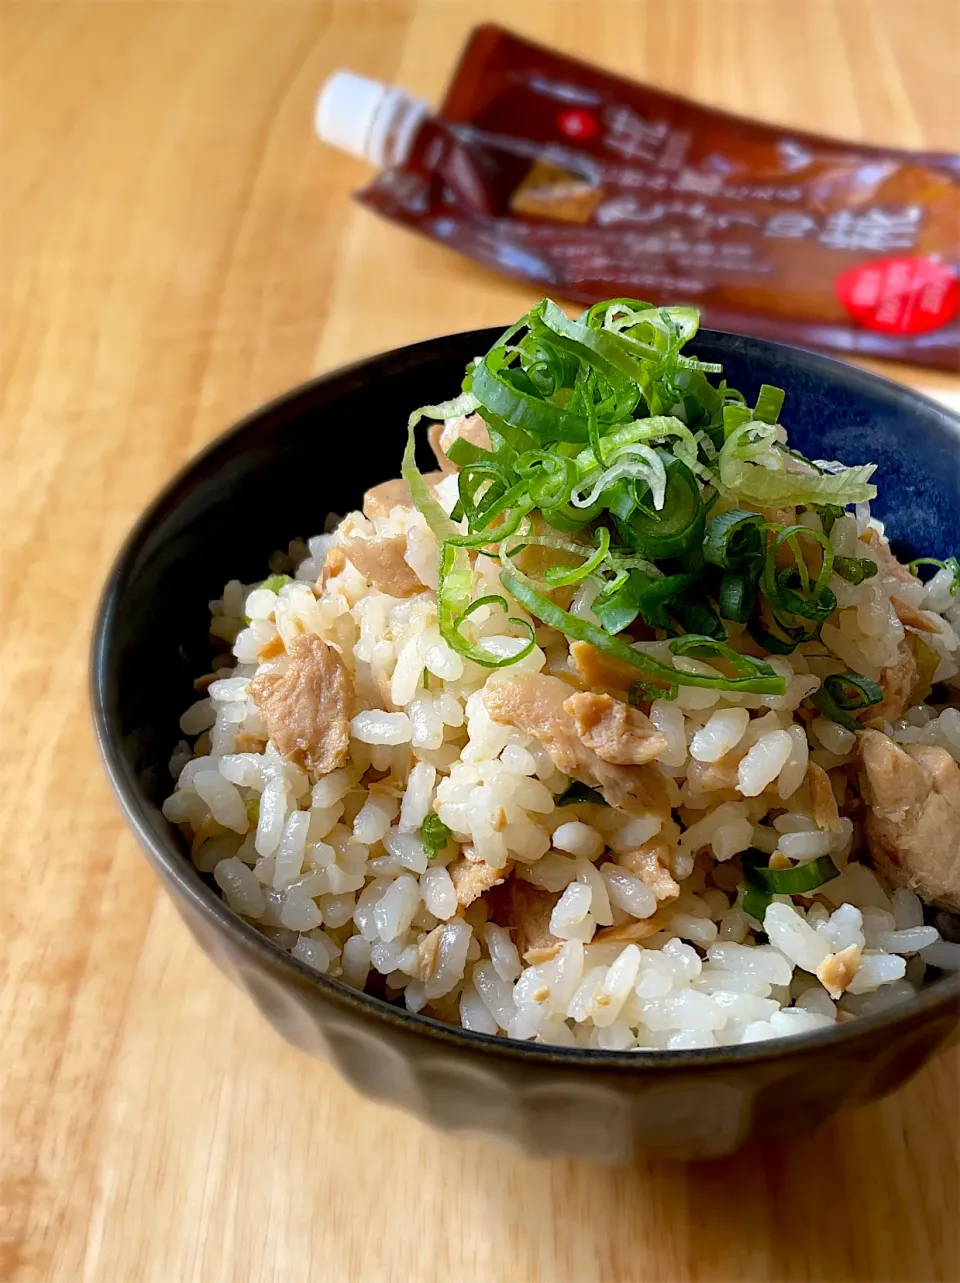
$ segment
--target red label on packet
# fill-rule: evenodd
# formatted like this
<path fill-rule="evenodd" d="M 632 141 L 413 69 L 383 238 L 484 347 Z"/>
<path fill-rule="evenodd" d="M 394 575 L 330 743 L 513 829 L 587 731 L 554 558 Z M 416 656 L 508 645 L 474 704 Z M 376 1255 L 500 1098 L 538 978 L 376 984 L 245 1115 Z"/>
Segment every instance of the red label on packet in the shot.
<path fill-rule="evenodd" d="M 598 126 L 595 116 L 583 110 L 574 109 L 561 113 L 558 117 L 558 125 L 562 132 L 569 138 L 582 139 L 592 138 L 598 131 Z"/>
<path fill-rule="evenodd" d="M 836 294 L 851 317 L 867 328 L 892 334 L 922 334 L 935 330 L 951 321 L 960 310 L 960 283 L 955 272 L 934 259 L 921 256 L 900 256 L 877 259 L 842 272 L 836 280 Z"/>

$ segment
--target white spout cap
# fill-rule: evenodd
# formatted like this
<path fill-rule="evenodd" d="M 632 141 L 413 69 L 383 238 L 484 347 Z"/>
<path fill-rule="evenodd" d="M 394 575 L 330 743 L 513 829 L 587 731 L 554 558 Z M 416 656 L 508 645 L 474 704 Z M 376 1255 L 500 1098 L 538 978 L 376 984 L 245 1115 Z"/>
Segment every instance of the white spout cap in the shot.
<path fill-rule="evenodd" d="M 327 79 L 318 97 L 315 110 L 315 130 L 320 139 L 381 167 L 401 161 L 417 127 L 428 113 L 427 104 L 397 89 L 349 71 L 339 70 Z"/>

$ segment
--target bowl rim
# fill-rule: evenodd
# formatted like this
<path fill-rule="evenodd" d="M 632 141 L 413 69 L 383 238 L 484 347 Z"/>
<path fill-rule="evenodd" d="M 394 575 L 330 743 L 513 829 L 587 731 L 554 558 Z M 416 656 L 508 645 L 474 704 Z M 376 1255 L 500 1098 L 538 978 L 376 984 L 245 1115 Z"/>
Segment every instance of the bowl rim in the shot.
<path fill-rule="evenodd" d="M 739 1045 L 677 1050 L 611 1050 L 528 1042 L 466 1029 L 402 1007 L 308 968 L 238 915 L 189 863 L 169 826 L 165 840 L 160 840 L 148 820 L 149 806 L 127 765 L 119 738 L 111 728 L 108 707 L 108 660 L 117 609 L 141 546 L 181 491 L 190 486 L 195 473 L 214 462 L 220 452 L 234 453 L 243 436 L 269 418 L 290 411 L 321 388 L 375 369 L 385 374 L 398 365 L 409 368 L 411 358 L 430 359 L 440 345 L 489 344 L 505 327 L 494 326 L 442 335 L 367 356 L 304 381 L 250 411 L 191 456 L 160 489 L 129 530 L 113 560 L 99 598 L 92 631 L 89 666 L 89 694 L 97 747 L 109 782 L 125 818 L 151 863 L 198 915 L 211 920 L 246 953 L 300 989 L 318 991 L 327 1002 L 393 1026 L 399 1032 L 422 1035 L 488 1056 L 569 1068 L 592 1066 L 599 1070 L 655 1073 L 664 1069 L 699 1073 L 708 1067 L 729 1071 L 740 1066 L 814 1056 L 827 1046 L 850 1047 L 884 1028 L 892 1030 L 957 1006 L 960 995 L 960 972 L 944 975 L 913 998 L 871 1015 L 861 1016 L 826 1029 Z M 956 434 L 960 450 L 960 414 L 895 380 L 804 347 L 703 328 L 698 334 L 706 338 L 769 349 L 798 369 L 843 382 L 850 389 L 868 394 L 878 390 L 928 414 L 932 411 Z"/>

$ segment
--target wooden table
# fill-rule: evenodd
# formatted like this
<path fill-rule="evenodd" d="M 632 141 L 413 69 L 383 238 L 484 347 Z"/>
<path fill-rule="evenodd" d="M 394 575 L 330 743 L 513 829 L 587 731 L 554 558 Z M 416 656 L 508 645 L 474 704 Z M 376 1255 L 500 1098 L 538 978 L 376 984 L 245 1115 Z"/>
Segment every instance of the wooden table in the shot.
<path fill-rule="evenodd" d="M 86 700 L 87 635 L 99 586 L 124 532 L 161 483 L 213 434 L 273 394 L 343 360 L 435 333 L 513 320 L 533 295 L 353 208 L 347 197 L 368 171 L 312 141 L 312 97 L 328 72 L 341 64 L 437 96 L 470 24 L 486 15 L 623 71 L 734 109 L 873 141 L 956 148 L 958 11 L 952 0 L 608 0 L 468 4 L 455 1 L 130 3 L 8 4 L 3 13 L 1 94 L 6 130 L 2 187 L 5 321 L 2 338 L 0 767 L 2 904 L 0 1278 L 95 1283 L 464 1281 L 947 1279 L 958 1275 L 957 1053 L 941 1056 L 891 1101 L 846 1116 L 789 1146 L 755 1147 L 727 1162 L 685 1168 L 640 1161 L 626 1170 L 524 1160 L 482 1142 L 447 1139 L 352 1094 L 332 1071 L 284 1045 L 193 946 L 122 822 L 96 759 Z M 895 375 L 956 401 L 958 380 L 903 368 Z"/>

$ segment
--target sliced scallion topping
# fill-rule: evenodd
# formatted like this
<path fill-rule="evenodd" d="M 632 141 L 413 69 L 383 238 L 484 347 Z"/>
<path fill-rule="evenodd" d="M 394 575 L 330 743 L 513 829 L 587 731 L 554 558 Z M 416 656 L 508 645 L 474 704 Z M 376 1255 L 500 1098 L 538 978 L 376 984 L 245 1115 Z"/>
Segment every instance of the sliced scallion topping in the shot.
<path fill-rule="evenodd" d="M 461 632 L 463 624 L 480 608 L 495 606 L 506 612 L 509 608 L 507 601 L 499 595 L 492 594 L 475 599 L 454 619 L 449 624 L 449 630 L 446 634 L 441 623 L 441 633 L 452 647 L 462 656 L 484 667 L 495 669 L 517 663 L 532 651 L 536 644 L 533 628 L 527 621 L 511 616 L 509 622 L 527 631 L 528 641 L 510 656 L 497 656 L 481 646 L 472 644 Z"/>
<path fill-rule="evenodd" d="M 765 556 L 765 519 L 761 514 L 739 509 L 732 509 L 710 518 L 706 525 L 703 547 L 704 559 L 710 564 L 728 569 L 741 567 Z"/>
<path fill-rule="evenodd" d="M 741 855 L 745 878 L 745 893 L 742 903 L 743 911 L 762 924 L 765 913 L 775 895 L 806 895 L 839 876 L 839 871 L 830 856 L 822 856 L 789 868 L 772 869 L 767 866 L 768 857 L 752 848 Z"/>
<path fill-rule="evenodd" d="M 463 437 L 458 437 L 445 452 L 448 459 L 460 468 L 472 463 L 493 461 L 495 456 L 490 452 Z"/>
<path fill-rule="evenodd" d="M 853 731 L 863 730 L 862 724 L 851 714 L 877 704 L 883 700 L 883 691 L 879 685 L 861 674 L 848 671 L 826 677 L 821 686 L 811 697 L 811 702 L 824 716 Z"/>
<path fill-rule="evenodd" d="M 953 583 L 950 589 L 950 595 L 955 598 L 960 590 L 960 562 L 955 556 L 942 560 L 926 557 L 920 557 L 908 563 L 908 568 L 916 575 L 920 566 L 932 566 L 940 570 L 947 570 L 953 575 Z"/>
<path fill-rule="evenodd" d="M 848 505 L 873 499 L 872 463 L 853 468 L 807 460 L 784 443 L 782 390 L 763 384 L 752 408 L 738 390 L 706 377 L 720 370 L 681 351 L 698 329 L 694 309 L 657 307 L 641 300 L 615 299 L 594 305 L 574 319 L 549 300 L 542 300 L 467 367 L 460 396 L 411 414 L 402 472 L 439 548 L 437 622 L 443 639 L 461 656 L 488 667 L 507 667 L 535 645 L 529 622 L 512 619 L 517 646 L 487 645 L 473 627 L 481 605 L 509 611 L 509 602 L 476 586 L 478 558 L 500 558 L 502 584 L 539 620 L 612 653 L 622 647 L 638 674 L 638 685 L 668 695 L 687 684 L 758 690 L 782 694 L 783 680 L 774 672 L 732 667 L 731 653 L 711 652 L 724 671 L 702 681 L 618 637 L 637 620 L 669 637 L 725 646 L 725 619 L 744 626 L 772 654 L 785 654 L 818 637 L 822 624 L 838 607 L 828 582 L 833 572 L 855 584 L 875 573 L 868 558 L 834 557 L 829 531 Z M 416 467 L 413 429 L 422 417 L 447 420 L 479 413 L 489 432 L 489 450 L 460 438 L 446 452 L 459 469 L 455 507 L 449 517 Z M 771 525 L 767 508 L 814 507 L 825 534 L 802 525 Z M 521 547 L 549 546 L 565 555 L 516 562 Z M 552 596 L 576 585 L 578 607 L 565 612 Z M 960 592 L 960 566 L 954 559 L 934 565 L 952 568 Z M 548 563 L 528 577 L 521 567 Z"/>
<path fill-rule="evenodd" d="M 653 496 L 636 482 L 627 512 L 617 512 L 618 528 L 625 542 L 642 556 L 654 560 L 679 556 L 702 541 L 705 519 L 699 484 L 693 472 L 677 458 L 671 456 L 665 466 L 666 482 L 662 508 L 656 512 L 652 503 Z"/>
<path fill-rule="evenodd" d="M 610 548 L 610 533 L 608 528 L 600 527 L 597 532 L 597 550 L 580 565 L 569 569 L 561 567 L 548 567 L 544 573 L 545 580 L 552 586 L 565 586 L 577 583 L 598 569 L 606 558 Z"/>
<path fill-rule="evenodd" d="M 718 591 L 718 605 L 720 618 L 745 623 L 749 621 L 755 611 L 758 597 L 757 578 L 738 571 L 726 571 L 721 578 Z"/>
<path fill-rule="evenodd" d="M 777 424 L 784 400 L 784 390 L 770 385 L 763 384 L 760 389 L 753 414 L 755 420 L 771 424 Z"/>
<path fill-rule="evenodd" d="M 816 504 L 843 506 L 853 503 L 868 502 L 876 497 L 876 487 L 869 483 L 876 465 L 870 464 L 829 473 L 821 473 L 813 469 L 803 472 L 787 471 L 775 426 L 749 418 L 728 430 L 727 419 L 740 412 L 727 407 L 724 412 L 725 440 L 720 453 L 719 466 L 720 478 L 724 487 L 740 498 L 765 507 L 777 507 Z"/>
<path fill-rule="evenodd" d="M 748 882 L 745 886 L 741 905 L 742 911 L 749 917 L 757 921 L 762 927 L 766 910 L 772 902 L 772 895 L 751 886 Z"/>
<path fill-rule="evenodd" d="M 812 621 L 819 627 L 837 607 L 836 597 L 827 584 L 835 561 L 832 545 L 825 536 L 804 526 L 795 525 L 780 529 L 769 544 L 760 581 L 764 595 L 778 624 L 786 625 L 786 630 L 793 628 L 796 620 Z M 811 580 L 810 572 L 801 542 L 802 537 L 820 544 L 820 566 L 815 580 Z M 781 549 L 789 550 L 795 565 L 782 568 L 777 567 L 778 555 Z"/>
<path fill-rule="evenodd" d="M 813 504 L 812 509 L 820 518 L 823 532 L 828 538 L 831 534 L 833 527 L 838 519 L 845 515 L 845 509 L 839 505 L 829 504 Z"/>
<path fill-rule="evenodd" d="M 739 690 L 765 694 L 785 694 L 785 680 L 763 661 L 736 654 L 709 637 L 689 636 L 675 639 L 669 644 L 675 654 L 685 654 L 698 647 L 705 648 L 700 653 L 721 654 L 732 663 L 738 675 L 732 679 L 721 674 L 690 673 L 667 665 L 646 652 L 631 646 L 618 637 L 609 635 L 600 628 L 564 610 L 529 586 L 526 577 L 506 566 L 499 577 L 506 590 L 533 615 L 547 625 L 565 633 L 571 639 L 584 641 L 638 669 L 638 677 L 671 690 L 681 686 L 694 686 L 725 690 Z M 686 649 L 674 649 L 681 643 L 685 644 Z"/>
<path fill-rule="evenodd" d="M 875 576 L 878 572 L 877 564 L 868 558 L 859 558 L 837 557 L 834 560 L 833 569 L 836 574 L 851 584 L 858 585 L 866 580 Z"/>
<path fill-rule="evenodd" d="M 441 852 L 452 837 L 452 832 L 436 813 L 431 811 L 426 816 L 419 830 L 419 837 L 425 854 L 431 859 Z"/>
<path fill-rule="evenodd" d="M 573 781 L 566 790 L 555 798 L 555 805 L 559 807 L 576 804 L 592 804 L 605 806 L 609 805 L 600 792 L 578 781 Z"/>

